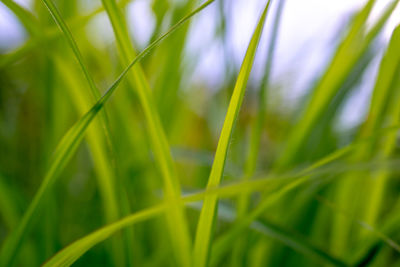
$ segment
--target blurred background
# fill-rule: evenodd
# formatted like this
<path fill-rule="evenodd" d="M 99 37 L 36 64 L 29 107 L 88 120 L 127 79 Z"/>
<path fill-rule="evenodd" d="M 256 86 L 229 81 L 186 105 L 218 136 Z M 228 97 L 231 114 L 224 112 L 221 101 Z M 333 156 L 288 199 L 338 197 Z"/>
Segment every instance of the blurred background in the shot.
<path fill-rule="evenodd" d="M 0 243 L 16 225 L 39 186 L 56 146 L 66 132 L 91 106 L 87 84 L 78 64 L 60 31 L 41 1 L 27 0 L 12 0 L 29 12 L 36 24 L 25 21 L 9 8 L 8 0 L 0 3 L 0 207 Z M 177 166 L 179 178 L 184 194 L 205 188 L 231 94 L 249 41 L 266 0 L 248 0 L 222 1 L 218 0 L 193 18 L 141 61 Z M 251 125 L 257 116 L 260 87 L 266 87 L 266 107 L 256 169 L 252 176 L 263 177 L 270 171 L 317 82 L 325 72 L 339 44 L 347 34 L 354 15 L 368 2 L 364 0 L 321 1 L 317 0 L 272 0 L 266 23 L 230 147 L 224 180 L 235 182 L 245 175 L 246 159 L 251 136 Z M 97 184 L 96 176 L 111 175 L 118 181 L 116 188 L 125 188 L 120 195 L 125 206 L 120 216 L 157 204 L 162 196 L 162 185 L 147 136 L 145 119 L 138 98 L 124 81 L 106 107 L 112 136 L 97 135 L 94 127 L 69 163 L 48 198 L 44 215 L 35 227 L 16 262 L 22 266 L 37 266 L 68 244 L 109 222 L 102 210 L 102 193 Z M 400 22 L 400 7 L 396 7 L 374 40 L 347 82 L 332 114 L 326 116 L 327 127 L 314 134 L 318 143 L 291 167 L 304 166 L 352 141 L 366 118 L 380 63 L 394 29 Z M 126 66 L 118 59 L 118 49 L 111 24 L 99 0 L 56 0 L 56 4 L 69 27 L 100 90 L 104 92 Z M 138 53 L 197 5 L 198 1 L 174 0 L 123 0 L 118 2 L 125 16 L 133 45 Z M 124 256 L 122 261 L 113 259 L 109 241 L 92 249 L 77 262 L 77 266 L 127 265 L 129 261 L 139 266 L 176 266 L 171 258 L 162 217 L 134 227 L 133 259 Z M 294 195 L 290 195 L 271 209 L 273 221 L 303 235 L 313 243 L 339 257 L 347 257 L 357 250 L 360 240 L 347 243 L 346 256 L 329 245 L 328 225 L 333 216 L 318 212 L 319 204 L 307 198 L 299 201 L 307 207 L 306 211 L 294 205 L 293 217 L 281 217 L 289 198 L 296 199 Z M 321 262 L 310 259 L 301 252 L 282 244 L 272 248 L 275 241 L 262 246 L 251 237 L 247 245 L 250 251 L 238 261 L 245 266 L 320 266 Z M 374 25 L 392 1 L 378 0 L 365 25 L 366 32 Z M 398 252 L 385 246 L 376 266 L 390 266 L 384 264 L 400 264 Z M 109 168 L 102 166 L 105 159 L 97 156 L 91 140 L 96 140 L 106 146 Z M 386 213 L 394 205 L 399 186 L 397 181 L 387 199 Z M 188 211 L 193 234 L 199 213 L 195 208 Z M 329 188 L 317 189 L 309 185 L 307 193 L 317 191 L 328 198 L 332 193 Z M 226 222 L 218 222 L 216 233 L 223 233 L 230 225 Z M 224 202 L 229 207 L 235 207 L 235 199 Z M 264 255 L 257 263 L 252 261 L 254 255 Z M 358 263 L 373 255 L 367 252 Z M 228 259 L 225 266 L 234 266 Z M 256 250 L 263 247 L 264 254 Z M 380 245 L 373 248 L 380 252 Z"/>

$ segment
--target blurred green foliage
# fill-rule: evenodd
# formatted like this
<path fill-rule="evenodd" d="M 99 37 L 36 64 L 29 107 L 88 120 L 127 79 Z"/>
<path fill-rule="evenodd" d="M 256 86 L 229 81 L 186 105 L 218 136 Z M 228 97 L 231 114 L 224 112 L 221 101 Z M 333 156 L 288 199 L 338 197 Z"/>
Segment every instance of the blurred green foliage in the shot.
<path fill-rule="evenodd" d="M 27 39 L 21 46 L 0 55 L 0 266 L 13 266 L 157 266 L 400 266 L 398 178 L 400 169 L 398 133 L 400 117 L 400 26 L 394 30 L 389 44 L 385 45 L 367 114 L 359 124 L 345 131 L 335 128 L 339 114 L 359 84 L 368 66 L 376 57 L 376 40 L 399 1 L 393 0 L 372 24 L 369 19 L 377 1 L 369 0 L 351 19 L 330 54 L 331 58 L 296 107 L 287 108 L 284 98 L 270 106 L 269 98 L 280 94 L 281 85 L 271 82 L 271 70 L 279 59 L 275 55 L 281 20 L 287 0 L 265 2 L 241 66 L 237 66 L 227 50 L 227 20 L 230 0 L 191 1 L 152 0 L 151 7 L 155 23 L 147 47 L 139 49 L 126 17 L 130 0 L 106 0 L 91 2 L 76 0 L 34 0 L 30 10 L 11 0 L 2 0 L 2 5 L 13 13 L 26 31 Z M 212 89 L 206 81 L 188 81 L 198 56 L 187 53 L 192 23 L 199 14 L 210 12 L 209 5 L 216 7 L 218 26 L 213 34 L 225 49 L 221 59 L 224 63 L 223 83 Z M 88 25 L 101 15 L 108 19 L 108 27 L 114 32 L 115 42 L 98 45 Z M 254 79 L 251 72 L 259 40 L 263 34 L 269 34 L 266 57 L 262 61 L 262 79 Z M 262 31 L 264 23 L 273 23 Z"/>

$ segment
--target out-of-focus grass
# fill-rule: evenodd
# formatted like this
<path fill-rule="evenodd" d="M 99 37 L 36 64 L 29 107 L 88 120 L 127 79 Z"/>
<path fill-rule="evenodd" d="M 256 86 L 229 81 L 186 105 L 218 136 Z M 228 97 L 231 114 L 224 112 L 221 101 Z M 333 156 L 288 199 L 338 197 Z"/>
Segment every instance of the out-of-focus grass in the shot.
<path fill-rule="evenodd" d="M 377 1 L 369 0 L 353 18 L 334 52 L 317 82 L 310 87 L 307 99 L 294 109 L 299 114 L 280 113 L 285 102 L 268 107 L 270 91 L 280 89 L 269 79 L 276 51 L 280 17 L 285 13 L 285 1 L 266 1 L 238 73 L 229 52 L 223 55 L 226 68 L 225 80 L 219 89 L 193 83 L 185 77 L 199 56 L 187 54 L 186 45 L 189 39 L 191 21 L 201 12 L 210 12 L 207 6 L 218 4 L 220 24 L 215 35 L 226 47 L 227 37 L 226 18 L 231 15 L 223 8 L 230 3 L 220 0 L 175 2 L 166 0 L 153 0 L 151 4 L 155 25 L 148 45 L 141 53 L 136 52 L 125 14 L 129 1 L 102 0 L 98 7 L 85 14 L 81 9 L 82 1 L 34 1 L 30 11 L 11 0 L 1 1 L 13 13 L 30 36 L 24 45 L 0 55 L 0 149 L 0 266 L 68 266 L 72 264 L 86 266 L 337 266 L 357 265 L 390 266 L 400 264 L 398 180 L 399 172 L 398 133 L 400 118 L 400 27 L 396 28 L 380 64 L 367 115 L 360 124 L 347 132 L 338 131 L 334 126 L 337 116 L 375 55 L 375 42 L 399 1 L 393 0 L 373 23 L 367 24 Z M 84 26 L 102 12 L 108 17 L 116 42 L 100 48 L 94 45 Z M 263 78 L 258 83 L 250 74 L 265 22 L 264 34 L 270 34 Z M 266 20 L 273 10 L 274 20 Z"/>

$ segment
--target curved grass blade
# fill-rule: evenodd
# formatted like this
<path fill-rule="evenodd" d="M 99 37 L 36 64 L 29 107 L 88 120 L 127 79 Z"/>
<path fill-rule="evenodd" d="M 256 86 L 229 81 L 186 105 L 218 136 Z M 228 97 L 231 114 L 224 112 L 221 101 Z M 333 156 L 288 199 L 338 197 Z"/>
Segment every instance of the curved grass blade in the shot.
<path fill-rule="evenodd" d="M 237 80 L 231 99 L 221 133 L 207 186 L 208 189 L 218 186 L 221 180 L 223 174 L 228 148 L 232 133 L 234 124 L 237 118 L 243 99 L 245 90 L 252 66 L 259 41 L 261 36 L 267 13 L 270 1 L 268 1 L 260 18 L 249 45 L 238 76 Z M 193 262 L 193 266 L 203 267 L 207 265 L 209 250 L 211 246 L 212 228 L 215 218 L 218 200 L 217 196 L 211 196 L 205 198 L 203 207 L 200 216 L 196 232 L 196 236 L 194 248 Z"/>
<path fill-rule="evenodd" d="M 77 122 L 70 129 L 64 136 L 54 154 L 54 157 L 41 185 L 34 198 L 30 204 L 21 221 L 14 231 L 8 236 L 2 247 L 0 254 L 0 266 L 10 266 L 21 244 L 25 238 L 36 217 L 40 207 L 40 204 L 48 190 L 56 180 L 68 161 L 76 150 L 81 141 L 86 130 L 97 114 L 108 100 L 123 79 L 132 67 L 145 56 L 163 40 L 169 35 L 177 29 L 184 23 L 211 3 L 212 2 L 208 1 L 187 15 L 172 27 L 168 31 L 153 42 L 140 53 L 135 58 L 125 69 L 106 92 L 86 114 Z"/>
<path fill-rule="evenodd" d="M 179 181 L 175 169 L 168 142 L 155 105 L 150 87 L 140 66 L 137 66 L 132 69 L 132 75 L 128 76 L 128 81 L 131 87 L 136 89 L 144 114 L 146 121 L 150 144 L 158 167 L 161 172 L 164 185 L 164 191 L 166 198 L 175 203 L 175 205 L 170 205 L 170 211 L 167 215 L 167 220 L 176 259 L 177 259 L 182 266 L 189 266 L 191 259 L 191 243 L 188 225 L 183 208 L 176 201 L 181 195 Z M 120 54 L 120 61 L 124 63 L 135 56 L 135 52 L 131 43 L 126 23 L 123 16 L 114 0 L 102 0 L 103 5 L 108 15 L 113 28 Z M 215 1 L 210 0 L 201 5 L 204 7 Z"/>
<path fill-rule="evenodd" d="M 159 205 L 136 213 L 126 217 L 112 224 L 106 226 L 76 241 L 62 250 L 50 259 L 50 260 L 43 264 L 43 267 L 58 266 L 70 266 L 86 252 L 95 245 L 101 242 L 117 231 L 122 229 L 126 227 L 150 218 L 160 214 L 165 210 L 165 205 Z"/>

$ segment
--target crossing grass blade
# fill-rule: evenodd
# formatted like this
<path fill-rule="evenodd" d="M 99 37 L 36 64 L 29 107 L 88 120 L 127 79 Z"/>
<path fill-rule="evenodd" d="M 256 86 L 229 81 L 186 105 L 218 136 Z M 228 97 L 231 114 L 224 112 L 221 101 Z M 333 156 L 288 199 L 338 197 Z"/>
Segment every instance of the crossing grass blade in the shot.
<path fill-rule="evenodd" d="M 174 248 L 175 256 L 181 266 L 189 266 L 191 259 L 191 240 L 188 225 L 183 207 L 180 207 L 176 200 L 180 195 L 180 187 L 177 175 L 167 139 L 159 117 L 149 84 L 140 66 L 135 66 L 132 70 L 132 75 L 128 75 L 128 81 L 131 87 L 136 89 L 144 114 L 150 141 L 155 158 L 162 175 L 164 186 L 164 192 L 167 199 L 176 205 L 170 205 L 170 212 L 166 214 L 172 243 Z M 113 28 L 120 54 L 120 61 L 124 63 L 135 56 L 135 52 L 131 43 L 127 27 L 122 14 L 114 0 L 102 0 L 103 5 L 108 15 Z M 202 7 L 208 6 L 213 0 L 205 2 Z"/>
<path fill-rule="evenodd" d="M 334 266 L 346 266 L 347 264 L 300 237 L 294 235 L 278 225 L 270 222 L 256 220 L 256 216 L 251 213 L 249 217 L 244 218 L 239 224 L 235 224 L 232 230 L 229 231 L 235 235 L 228 235 L 218 241 L 214 249 L 216 257 L 212 259 L 211 266 L 218 264 L 218 260 L 225 249 L 231 247 L 228 243 L 234 241 L 235 236 L 240 233 L 241 228 L 249 227 L 254 230 L 266 236 L 276 239 L 299 252 L 316 259 Z M 116 232 L 139 222 L 159 216 L 164 212 L 168 212 L 168 207 L 171 203 L 165 202 L 160 204 L 144 209 L 103 227 L 96 231 L 79 239 L 63 249 L 46 262 L 43 266 L 69 266 L 72 264 L 91 248 L 108 238 Z M 243 190 L 247 188 L 251 192 L 255 192 L 260 190 L 264 190 L 266 185 L 272 185 L 284 177 L 273 179 L 269 178 L 260 179 L 265 184 L 262 187 L 260 181 L 240 181 L 235 184 L 223 186 L 185 196 L 180 199 L 184 204 L 196 209 L 202 209 L 202 205 L 198 201 L 213 195 L 217 195 L 220 197 L 229 197 L 241 194 Z M 218 215 L 219 218 L 226 221 L 233 222 L 235 218 L 234 212 L 229 208 L 224 205 L 221 211 Z M 301 182 L 290 182 L 279 191 L 276 196 L 283 194 L 289 190 L 302 184 L 304 180 Z M 380 232 L 369 226 L 369 230 L 374 232 L 379 239 L 387 243 L 391 242 Z M 333 171 L 330 168 L 328 172 Z M 298 175 L 305 172 L 299 172 Z M 333 169 L 338 171 L 338 168 Z"/>
<path fill-rule="evenodd" d="M 132 67 L 169 35 L 177 29 L 192 17 L 211 3 L 211 1 L 209 1 L 194 10 L 179 21 L 164 34 L 154 41 L 135 57 L 109 88 L 106 92 L 96 103 L 80 120 L 76 122 L 64 136 L 58 145 L 46 174 L 40 186 L 33 199 L 29 205 L 16 229 L 11 232 L 3 244 L 0 254 L 0 266 L 10 266 L 15 258 L 16 253 L 17 253 L 29 230 L 38 214 L 40 207 L 45 195 L 54 183 L 65 166 L 76 150 L 82 139 L 86 130 L 97 114 L 103 107 Z"/>
<path fill-rule="evenodd" d="M 250 42 L 240 70 L 227 112 L 218 144 L 207 186 L 208 189 L 218 186 L 222 178 L 229 144 L 232 135 L 233 127 L 237 118 L 243 99 L 247 83 L 250 73 L 267 14 L 270 1 L 268 1 L 262 14 L 259 20 Z M 193 266 L 202 267 L 207 265 L 212 236 L 212 229 L 217 211 L 217 206 L 218 200 L 217 196 L 211 196 L 204 199 L 204 204 L 200 214 L 200 216 L 196 232 L 195 245 L 194 244 Z"/>

